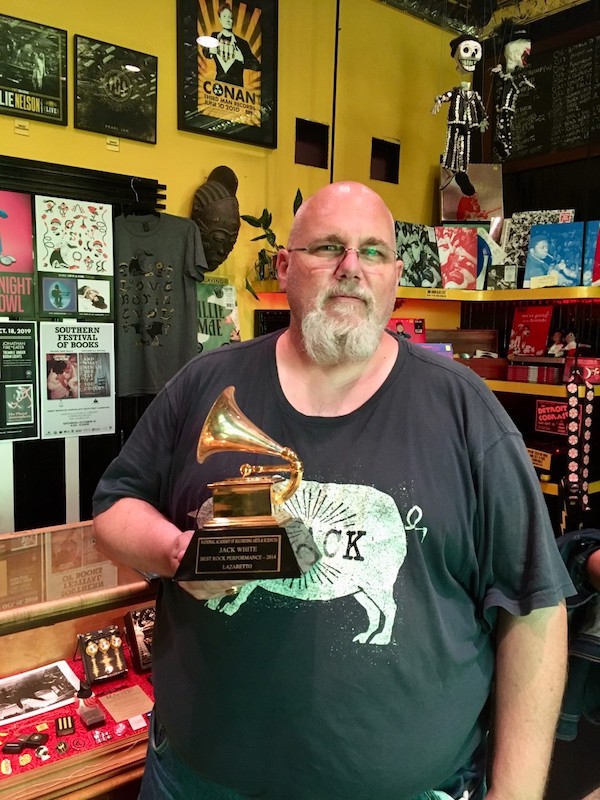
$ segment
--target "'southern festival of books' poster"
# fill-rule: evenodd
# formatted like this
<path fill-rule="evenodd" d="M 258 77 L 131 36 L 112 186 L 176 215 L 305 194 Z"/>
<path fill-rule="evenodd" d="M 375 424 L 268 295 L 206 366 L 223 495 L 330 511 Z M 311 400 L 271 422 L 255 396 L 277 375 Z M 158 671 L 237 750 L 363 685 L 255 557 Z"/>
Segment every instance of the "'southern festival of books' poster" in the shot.
<path fill-rule="evenodd" d="M 40 356 L 41 416 L 42 438 L 52 438 L 115 433 L 114 327 L 112 323 L 102 323 L 65 321 L 60 323 L 44 322 L 40 323 Z"/>

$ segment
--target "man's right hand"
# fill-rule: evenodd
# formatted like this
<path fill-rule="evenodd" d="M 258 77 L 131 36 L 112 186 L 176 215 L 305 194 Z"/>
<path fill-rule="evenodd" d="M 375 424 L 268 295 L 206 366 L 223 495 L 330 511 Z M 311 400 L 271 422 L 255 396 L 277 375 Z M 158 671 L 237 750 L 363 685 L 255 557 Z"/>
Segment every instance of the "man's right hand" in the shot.
<path fill-rule="evenodd" d="M 233 596 L 237 595 L 242 586 L 250 582 L 246 580 L 237 580 L 232 578 L 228 581 L 179 581 L 179 586 L 191 595 L 198 600 L 208 600 L 221 597 Z"/>

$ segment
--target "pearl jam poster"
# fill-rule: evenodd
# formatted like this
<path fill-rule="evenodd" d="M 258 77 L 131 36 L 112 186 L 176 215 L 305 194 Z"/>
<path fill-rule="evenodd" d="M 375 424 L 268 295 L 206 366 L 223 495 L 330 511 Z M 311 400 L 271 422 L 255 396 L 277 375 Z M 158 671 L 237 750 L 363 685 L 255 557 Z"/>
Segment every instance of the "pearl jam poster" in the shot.
<path fill-rule="evenodd" d="M 94 39 L 75 35 L 76 60 L 75 81 L 75 128 L 149 143 L 156 144 L 157 110 L 157 57 Z"/>
<path fill-rule="evenodd" d="M 67 31 L 0 14 L 0 113 L 54 124 L 67 125 Z"/>
<path fill-rule="evenodd" d="M 39 437 L 38 424 L 38 378 L 36 345 L 37 339 L 36 322 L 0 322 L 0 441 L 32 439 Z"/>
<path fill-rule="evenodd" d="M 41 433 L 43 439 L 114 433 L 115 427 L 114 326 L 110 323 L 87 323 L 68 320 L 59 322 L 40 322 Z"/>
<path fill-rule="evenodd" d="M 251 2 L 212 0 L 178 0 L 177 9 L 178 65 L 178 127 L 182 130 L 206 134 L 267 147 L 277 147 L 277 0 L 255 0 Z"/>
<path fill-rule="evenodd" d="M 33 318 L 35 311 L 32 208 L 31 195 L 17 192 L 0 191 L 0 316 Z"/>

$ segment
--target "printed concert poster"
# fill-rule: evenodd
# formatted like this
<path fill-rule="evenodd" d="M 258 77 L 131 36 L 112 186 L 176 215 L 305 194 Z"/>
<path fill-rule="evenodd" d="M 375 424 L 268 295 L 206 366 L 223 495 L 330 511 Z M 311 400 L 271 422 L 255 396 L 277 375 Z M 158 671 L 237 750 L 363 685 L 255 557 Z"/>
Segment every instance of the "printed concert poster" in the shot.
<path fill-rule="evenodd" d="M 42 537 L 36 534 L 20 532 L 20 533 L 6 534 L 0 537 L 0 611 L 42 603 L 45 599 L 43 588 L 42 571 L 43 560 Z"/>
<path fill-rule="evenodd" d="M 114 275 L 112 207 L 107 204 L 44 196 L 35 196 L 35 248 L 37 271 L 106 277 Z"/>
<path fill-rule="evenodd" d="M 59 322 L 40 322 L 40 342 L 41 421 L 42 439 L 114 433 L 115 427 L 114 327 L 112 323 L 96 322 L 77 322 L 68 320 Z"/>
<path fill-rule="evenodd" d="M 36 322 L 0 322 L 0 441 L 32 439 L 39 437 L 38 420 L 38 382 L 36 340 Z"/>
<path fill-rule="evenodd" d="M 76 60 L 75 83 L 75 128 L 156 144 L 157 112 L 157 57 L 82 36 L 75 35 Z"/>
<path fill-rule="evenodd" d="M 0 191 L 0 315 L 31 318 L 35 313 L 34 271 L 33 262 L 33 232 L 31 195 L 13 191 Z"/>
<path fill-rule="evenodd" d="M 54 600 L 106 589 L 119 585 L 119 567 L 96 549 L 89 524 L 52 531 L 44 535 L 46 600 Z"/>
<path fill-rule="evenodd" d="M 0 113 L 54 124 L 67 125 L 67 31 L 0 14 Z"/>
<path fill-rule="evenodd" d="M 252 0 L 246 3 L 239 0 L 177 0 L 178 55 L 178 125 L 180 129 L 268 147 L 277 147 L 277 0 Z"/>

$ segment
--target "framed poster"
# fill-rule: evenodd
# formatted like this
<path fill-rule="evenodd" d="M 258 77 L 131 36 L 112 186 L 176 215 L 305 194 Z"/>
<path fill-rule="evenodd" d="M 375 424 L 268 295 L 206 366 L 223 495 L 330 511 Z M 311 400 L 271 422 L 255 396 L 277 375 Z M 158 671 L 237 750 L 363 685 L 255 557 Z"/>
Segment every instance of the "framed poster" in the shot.
<path fill-rule="evenodd" d="M 115 432 L 114 329 L 112 323 L 84 323 L 67 320 L 60 322 L 40 322 L 40 384 L 47 384 L 41 390 L 41 435 L 43 439 L 111 433 Z"/>
<path fill-rule="evenodd" d="M 30 439 L 39 438 L 38 401 L 37 338 L 36 322 L 0 322 L 0 441 Z"/>
<path fill-rule="evenodd" d="M 277 143 L 277 0 L 260 0 L 223 2 L 219 0 L 177 0 L 178 73 L 178 129 L 274 148 Z"/>
<path fill-rule="evenodd" d="M 33 254 L 32 198 L 29 194 L 7 191 L 0 191 L 0 315 L 5 316 L 31 318 L 35 317 L 35 294 L 34 290 L 35 280 Z"/>
<path fill-rule="evenodd" d="M 63 125 L 67 125 L 67 31 L 0 14 L 0 113 L 40 121 Z"/>
<path fill-rule="evenodd" d="M 75 34 L 75 127 L 94 132 L 156 144 L 157 110 L 157 57 Z"/>

